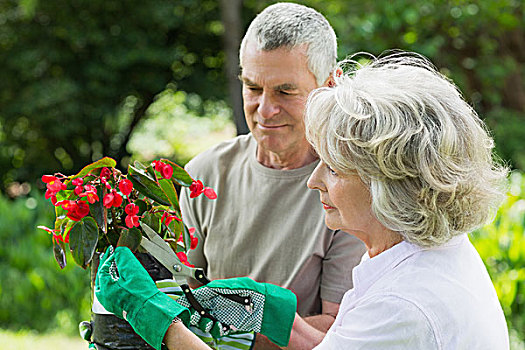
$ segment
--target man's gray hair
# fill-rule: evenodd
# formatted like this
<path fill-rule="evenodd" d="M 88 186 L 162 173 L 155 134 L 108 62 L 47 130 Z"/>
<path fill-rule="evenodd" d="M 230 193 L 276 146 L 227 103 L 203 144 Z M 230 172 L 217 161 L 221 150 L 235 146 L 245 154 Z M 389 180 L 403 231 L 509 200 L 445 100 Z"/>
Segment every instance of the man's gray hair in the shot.
<path fill-rule="evenodd" d="M 493 140 L 488 133 L 484 124 L 451 81 L 439 73 L 433 65 L 422 55 L 398 52 L 373 60 L 362 67 L 352 58 L 339 66 L 352 69 L 350 73 L 334 75 L 335 87 L 315 89 L 309 97 L 305 114 L 306 136 L 324 162 L 343 176 L 357 173 L 370 190 L 372 201 L 372 211 L 382 225 L 401 234 L 405 240 L 423 246 L 440 245 L 456 235 L 469 232 L 491 220 L 506 193 L 506 178 L 508 170 L 493 159 Z"/>
<path fill-rule="evenodd" d="M 307 44 L 307 54 L 308 68 L 315 76 L 318 86 L 322 86 L 337 63 L 337 39 L 333 29 L 323 15 L 311 8 L 302 5 L 291 3 L 277 3 L 262 10 L 251 23 L 241 43 L 240 52 L 240 65 L 243 66 L 243 55 L 248 41 L 256 40 L 257 50 L 269 51 L 283 47 L 292 49 L 303 44 Z"/>

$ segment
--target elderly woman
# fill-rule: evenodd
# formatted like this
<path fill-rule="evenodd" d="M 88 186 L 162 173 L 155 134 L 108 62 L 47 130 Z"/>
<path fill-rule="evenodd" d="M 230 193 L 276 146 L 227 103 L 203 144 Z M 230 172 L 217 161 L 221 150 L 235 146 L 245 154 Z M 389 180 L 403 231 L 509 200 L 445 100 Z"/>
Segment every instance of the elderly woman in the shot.
<path fill-rule="evenodd" d="M 492 161 L 493 142 L 477 114 L 463 99 L 455 85 L 440 73 L 424 58 L 414 54 L 396 53 L 376 60 L 347 74 L 335 78 L 335 87 L 318 89 L 310 96 L 305 117 L 307 137 L 321 160 L 308 182 L 308 186 L 319 191 L 327 226 L 353 234 L 365 243 L 368 249 L 361 262 L 353 271 L 354 288 L 346 293 L 335 322 L 317 349 L 508 349 L 509 345 L 505 319 L 493 286 L 481 259 L 466 235 L 490 220 L 504 197 L 507 170 Z M 294 325 L 292 340 L 308 336 Z"/>

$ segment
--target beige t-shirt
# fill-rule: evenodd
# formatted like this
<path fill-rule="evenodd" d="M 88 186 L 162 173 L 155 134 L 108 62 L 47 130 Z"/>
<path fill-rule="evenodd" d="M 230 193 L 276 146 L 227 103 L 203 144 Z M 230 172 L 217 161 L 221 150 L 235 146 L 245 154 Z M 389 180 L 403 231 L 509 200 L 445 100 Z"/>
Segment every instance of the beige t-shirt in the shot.
<path fill-rule="evenodd" d="M 183 217 L 187 225 L 196 228 L 199 245 L 189 255 L 190 261 L 199 267 L 203 267 L 210 279 L 248 276 L 260 282 L 270 282 L 292 290 L 298 298 L 298 312 L 303 316 L 321 313 L 321 299 L 332 302 L 340 303 L 344 293 L 352 287 L 352 270 L 359 262 L 365 250 L 364 245 L 354 237 L 344 232 L 334 232 L 325 227 L 324 214 L 317 191 L 309 190 L 306 183 L 317 162 L 298 169 L 282 170 L 267 168 L 256 161 L 257 142 L 249 134 L 224 142 L 196 157 L 186 165 L 186 169 L 193 178 L 202 180 L 205 186 L 213 187 L 219 197 L 215 200 L 209 200 L 203 195 L 190 200 L 188 189 L 182 189 L 180 201 Z"/>

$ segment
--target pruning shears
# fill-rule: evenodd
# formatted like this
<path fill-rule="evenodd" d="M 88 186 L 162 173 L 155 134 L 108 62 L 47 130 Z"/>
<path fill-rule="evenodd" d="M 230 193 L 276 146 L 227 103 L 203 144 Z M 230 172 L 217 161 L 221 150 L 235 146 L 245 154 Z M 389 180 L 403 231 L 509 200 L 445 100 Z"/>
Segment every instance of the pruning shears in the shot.
<path fill-rule="evenodd" d="M 189 267 L 182 263 L 167 242 L 164 241 L 154 230 L 144 223 L 140 223 L 142 228 L 147 237 L 147 239 L 143 237 L 140 244 L 146 250 L 171 272 L 176 282 L 181 286 L 187 284 L 186 278 L 189 277 L 193 278 L 203 284 L 207 284 L 211 281 L 205 276 L 203 269 Z"/>
<path fill-rule="evenodd" d="M 191 277 L 203 284 L 207 284 L 211 281 L 205 275 L 203 269 L 189 267 L 183 264 L 169 245 L 154 230 L 144 223 L 140 223 L 142 228 L 147 237 L 142 237 L 140 245 L 146 250 L 165 267 L 172 273 L 173 277 L 182 290 L 187 299 L 195 310 L 203 316 L 215 321 L 217 320 L 206 310 L 202 306 L 195 297 L 187 283 L 186 278 Z M 250 297 L 244 297 L 237 294 L 228 294 L 218 293 L 224 297 L 231 300 L 244 305 L 248 311 L 252 311 L 252 302 Z"/>

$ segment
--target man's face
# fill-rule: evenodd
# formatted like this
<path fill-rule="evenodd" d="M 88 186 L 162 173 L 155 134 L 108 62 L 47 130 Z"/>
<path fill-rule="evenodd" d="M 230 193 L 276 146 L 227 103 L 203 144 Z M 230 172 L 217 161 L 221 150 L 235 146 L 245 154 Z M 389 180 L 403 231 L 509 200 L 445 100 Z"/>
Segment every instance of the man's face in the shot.
<path fill-rule="evenodd" d="M 247 123 L 259 146 L 258 152 L 275 153 L 290 157 L 309 149 L 309 145 L 305 138 L 303 115 L 308 94 L 317 86 L 316 79 L 307 67 L 306 46 L 300 46 L 293 49 L 281 48 L 269 51 L 263 51 L 257 50 L 255 44 L 248 42 L 243 55 L 243 62 L 242 73 L 244 110 Z"/>

